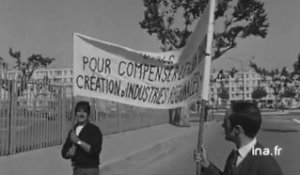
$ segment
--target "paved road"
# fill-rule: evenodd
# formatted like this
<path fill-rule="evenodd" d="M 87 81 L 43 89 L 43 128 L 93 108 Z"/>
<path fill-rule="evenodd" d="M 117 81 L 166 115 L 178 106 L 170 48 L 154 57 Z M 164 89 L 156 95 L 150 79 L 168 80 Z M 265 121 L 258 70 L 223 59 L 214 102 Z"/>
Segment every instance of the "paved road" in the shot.
<path fill-rule="evenodd" d="M 102 175 L 110 174 L 111 175 L 137 175 L 141 174 L 146 175 L 194 175 L 196 170 L 194 162 L 193 163 L 192 152 L 196 145 L 197 133 L 195 132 L 188 136 L 179 138 L 178 139 L 164 145 L 164 147 L 155 152 L 137 156 L 115 165 L 113 168 L 105 172 L 101 172 Z M 259 135 L 259 139 L 265 146 L 271 150 L 277 145 L 282 148 L 281 155 L 275 157 L 278 161 L 286 175 L 298 175 L 300 171 L 299 161 L 300 153 L 300 124 L 292 120 L 295 119 L 300 119 L 299 114 L 289 114 L 291 115 L 277 116 L 265 116 L 261 131 Z M 220 126 L 220 122 L 216 123 L 212 123 L 211 126 L 206 129 L 204 134 L 205 142 L 204 144 L 207 149 L 209 159 L 219 167 L 224 167 L 225 159 L 233 146 L 233 144 L 224 141 L 222 128 Z"/>
<path fill-rule="evenodd" d="M 177 175 L 189 175 L 185 173 L 189 171 L 195 172 L 195 167 L 192 155 L 192 151 L 195 147 L 196 140 L 197 136 L 197 132 L 193 132 L 187 136 L 181 137 L 166 143 L 156 150 L 134 157 L 120 163 L 116 164 L 110 169 L 101 172 L 100 175 L 170 175 L 168 174 Z M 187 162 L 191 162 L 191 164 L 187 164 Z"/>

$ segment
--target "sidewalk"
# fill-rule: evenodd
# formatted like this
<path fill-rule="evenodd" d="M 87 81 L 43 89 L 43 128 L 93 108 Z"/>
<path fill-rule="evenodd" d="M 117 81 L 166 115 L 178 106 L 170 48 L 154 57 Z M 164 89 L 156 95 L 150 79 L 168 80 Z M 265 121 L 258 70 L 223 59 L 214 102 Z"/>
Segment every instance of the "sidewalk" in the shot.
<path fill-rule="evenodd" d="M 198 129 L 197 125 L 188 128 L 180 127 L 176 127 L 169 124 L 162 124 L 164 125 L 155 126 L 113 135 L 104 136 L 102 152 L 100 156 L 101 163 L 100 168 L 101 169 L 111 166 L 115 163 L 126 159 L 139 153 L 153 149 L 156 149 L 175 138 L 186 135 Z M 72 172 L 70 160 L 63 160 L 60 153 L 61 146 L 54 146 L 56 147 L 46 148 L 4 157 L 0 157 L 0 174 L 3 175 L 64 175 L 72 174 Z"/>
<path fill-rule="evenodd" d="M 264 115 L 277 115 L 288 114 L 290 112 L 300 112 L 300 111 L 292 110 L 285 110 L 283 111 L 280 110 L 276 111 L 261 111 L 261 114 Z M 224 115 L 225 113 L 225 111 L 214 111 L 213 114 L 216 115 Z M 211 110 L 209 113 L 210 114 L 212 114 Z"/>

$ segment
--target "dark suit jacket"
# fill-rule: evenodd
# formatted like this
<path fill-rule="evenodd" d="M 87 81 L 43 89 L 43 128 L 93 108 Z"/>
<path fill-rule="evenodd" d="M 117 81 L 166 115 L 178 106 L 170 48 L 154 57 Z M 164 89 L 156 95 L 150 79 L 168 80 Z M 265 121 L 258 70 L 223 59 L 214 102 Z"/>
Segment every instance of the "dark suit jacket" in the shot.
<path fill-rule="evenodd" d="M 102 147 L 102 135 L 101 131 L 97 126 L 93 124 L 88 122 L 83 128 L 79 135 L 79 139 L 87 143 L 91 146 L 91 148 L 89 153 L 85 152 L 80 146 L 76 145 L 76 149 L 75 156 L 71 157 L 68 157 L 67 154 L 68 151 L 73 144 L 70 139 L 70 134 L 72 130 L 75 130 L 76 126 L 70 131 L 66 140 L 62 148 L 62 149 L 61 153 L 63 158 L 67 159 L 71 158 L 73 167 L 77 167 L 88 168 L 93 168 L 98 167 L 99 163 L 100 163 L 99 159 L 99 155 L 101 151 Z"/>
<path fill-rule="evenodd" d="M 234 171 L 234 175 L 283 175 L 282 171 L 277 162 L 273 156 L 257 155 L 252 155 L 252 151 L 250 151 L 244 159 L 237 167 L 235 173 Z M 202 172 L 203 175 L 226 175 L 215 166 L 211 162 L 209 168 L 204 168 Z M 264 147 L 258 143 L 254 147 L 257 148 L 263 149 Z M 227 159 L 226 164 L 228 160 L 229 159 Z"/>

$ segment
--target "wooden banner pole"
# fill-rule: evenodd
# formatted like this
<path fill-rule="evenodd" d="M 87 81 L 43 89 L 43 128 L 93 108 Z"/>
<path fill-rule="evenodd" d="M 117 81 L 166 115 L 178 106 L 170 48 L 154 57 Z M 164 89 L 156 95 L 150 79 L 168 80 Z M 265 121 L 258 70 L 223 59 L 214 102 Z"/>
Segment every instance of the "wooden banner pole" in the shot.
<path fill-rule="evenodd" d="M 204 124 L 206 116 L 205 117 L 206 113 L 206 103 L 208 103 L 204 100 L 202 100 L 201 103 L 201 112 L 199 118 L 200 116 L 199 121 L 198 139 L 197 150 L 198 151 L 202 150 L 201 149 L 201 147 L 203 143 L 203 138 Z M 199 175 L 201 175 L 201 166 L 200 162 L 197 162 L 196 174 Z"/>

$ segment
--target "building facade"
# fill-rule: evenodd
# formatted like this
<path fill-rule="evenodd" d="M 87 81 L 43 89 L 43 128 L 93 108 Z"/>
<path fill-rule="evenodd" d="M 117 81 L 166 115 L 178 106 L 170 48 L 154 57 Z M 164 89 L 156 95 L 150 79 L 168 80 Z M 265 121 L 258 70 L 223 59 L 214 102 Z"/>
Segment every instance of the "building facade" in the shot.
<path fill-rule="evenodd" d="M 8 92 L 13 91 L 16 95 L 16 100 L 18 105 L 28 109 L 39 108 L 49 105 L 49 103 L 54 103 L 56 98 L 55 96 L 62 93 L 63 88 L 66 97 L 72 97 L 72 92 L 73 68 L 46 68 L 35 70 L 31 77 L 29 81 L 20 81 L 21 73 L 17 70 L 9 70 L 0 72 L 0 81 L 4 84 L 2 88 L 0 88 L 0 99 L 3 103 L 11 98 Z M 13 80 L 11 84 L 4 80 Z"/>
<path fill-rule="evenodd" d="M 224 78 L 217 78 L 219 73 L 220 72 L 215 72 L 211 73 L 210 78 L 212 80 L 210 84 L 209 99 L 209 104 L 213 106 L 220 106 L 227 107 L 231 102 L 243 100 L 248 101 L 253 101 L 252 96 L 252 92 L 259 86 L 264 88 L 267 92 L 267 96 L 260 99 L 256 100 L 260 106 L 270 108 L 274 108 L 275 103 L 283 103 L 288 106 L 289 102 L 291 106 L 296 106 L 300 104 L 299 99 L 299 88 L 297 88 L 297 96 L 293 99 L 278 98 L 278 96 L 274 95 L 274 89 L 269 86 L 267 82 L 271 80 L 271 77 L 266 77 L 265 79 L 258 74 L 252 70 L 242 72 L 242 71 L 235 73 L 233 77 L 228 73 L 224 73 Z M 38 82 L 42 82 L 46 80 L 49 84 L 56 85 L 66 85 L 71 87 L 73 80 L 73 68 L 44 68 L 42 69 L 38 69 L 32 74 L 31 80 Z M 10 80 L 18 80 L 18 70 L 9 70 L 1 73 L 1 79 L 6 78 Z M 225 87 L 230 98 L 226 100 L 222 100 L 219 96 L 221 86 Z M 299 82 L 294 82 L 289 85 L 295 87 L 295 83 L 300 84 Z M 35 94 L 35 92 L 33 93 L 29 88 L 27 94 Z M 67 96 L 71 96 L 71 92 L 69 92 Z"/>
<path fill-rule="evenodd" d="M 72 84 L 73 76 L 73 69 L 71 68 L 42 68 L 34 71 L 34 72 L 32 75 L 31 80 L 36 81 L 41 80 L 48 79 L 49 83 L 53 84 L 66 85 Z M 7 72 L 3 72 L 1 76 L 3 79 L 4 77 L 10 80 L 17 80 L 19 75 L 19 72 L 16 70 L 8 70 Z"/>
<path fill-rule="evenodd" d="M 273 108 L 277 104 L 275 103 L 287 106 L 289 105 L 293 107 L 299 105 L 299 88 L 297 88 L 297 94 L 294 99 L 288 98 L 281 98 L 280 95 L 283 91 L 283 88 L 279 89 L 279 94 L 277 97 L 274 92 L 274 88 L 271 88 L 269 84 L 272 79 L 271 77 L 266 77 L 264 78 L 252 70 L 241 72 L 235 73 L 233 77 L 229 73 L 225 74 L 223 78 L 217 78 L 219 73 L 220 72 L 215 72 L 210 75 L 210 79 L 215 81 L 211 81 L 210 86 L 209 102 L 212 106 L 216 106 L 221 105 L 219 106 L 227 107 L 231 102 L 244 100 L 247 101 L 255 101 L 252 98 L 252 93 L 257 87 L 262 87 L 266 90 L 267 94 L 266 96 L 260 99 L 256 100 L 261 107 L 269 108 Z M 227 90 L 229 97 L 230 98 L 226 100 L 222 100 L 219 96 L 221 85 Z M 296 82 L 292 82 L 287 86 L 293 87 L 297 87 Z"/>

